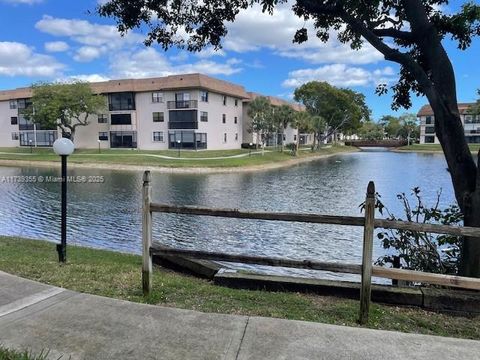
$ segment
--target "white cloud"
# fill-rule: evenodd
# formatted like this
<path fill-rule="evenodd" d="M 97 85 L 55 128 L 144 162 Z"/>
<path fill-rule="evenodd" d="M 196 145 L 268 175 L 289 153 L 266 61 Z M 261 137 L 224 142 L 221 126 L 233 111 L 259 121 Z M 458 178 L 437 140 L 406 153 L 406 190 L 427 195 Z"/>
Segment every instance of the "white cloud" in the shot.
<path fill-rule="evenodd" d="M 77 75 L 73 75 L 68 78 L 70 80 L 77 80 L 87 82 L 102 82 L 106 81 L 111 80 L 110 78 L 101 74 L 81 74 Z"/>
<path fill-rule="evenodd" d="M 89 62 L 101 56 L 103 51 L 102 48 L 100 48 L 89 46 L 84 46 L 79 48 L 74 56 L 74 60 L 80 62 Z"/>
<path fill-rule="evenodd" d="M 61 41 L 55 41 L 53 42 L 49 42 L 45 43 L 45 50 L 49 52 L 63 52 L 68 50 L 69 49 L 69 45 L 65 42 Z"/>
<path fill-rule="evenodd" d="M 142 43 L 143 37 L 142 35 L 132 32 L 122 37 L 115 26 L 96 24 L 85 20 L 56 18 L 49 16 L 43 16 L 42 20 L 38 21 L 35 25 L 36 29 L 48 34 L 59 37 L 66 37 L 82 46 L 74 54 L 75 61 L 86 62 L 91 61 L 109 52 L 117 51 L 127 46 L 134 46 Z"/>
<path fill-rule="evenodd" d="M 33 49 L 22 43 L 14 42 L 0 42 L 0 75 L 9 76 L 51 77 L 56 76 L 61 73 L 65 66 L 52 57 L 47 55 L 36 53 Z"/>
<path fill-rule="evenodd" d="M 360 64 L 375 63 L 383 59 L 382 55 L 369 44 L 365 44 L 362 50 L 358 51 L 352 50 L 349 45 L 340 43 L 335 32 L 331 32 L 329 41 L 325 44 L 317 38 L 312 21 L 305 21 L 293 15 L 290 3 L 278 4 L 272 15 L 262 13 L 259 4 L 242 12 L 237 16 L 237 20 L 228 26 L 228 34 L 223 43 L 224 49 L 240 53 L 268 49 L 281 56 L 305 61 L 313 63 L 339 63 Z M 301 45 L 292 43 L 296 30 L 306 26 L 309 34 L 309 40 Z"/>
<path fill-rule="evenodd" d="M 171 75 L 173 74 L 192 73 L 196 72 L 213 75 L 229 75 L 240 72 L 241 68 L 237 66 L 241 61 L 237 59 L 230 59 L 223 63 L 203 59 L 197 62 L 185 64 L 174 65 L 162 54 L 153 48 L 146 48 L 134 53 L 126 51 L 111 57 L 111 68 L 112 76 L 116 78 L 140 78 Z"/>
<path fill-rule="evenodd" d="M 351 67 L 344 64 L 332 64 L 313 69 L 301 69 L 290 72 L 287 79 L 283 82 L 282 86 L 289 88 L 297 87 L 309 81 L 325 81 L 333 85 L 345 87 L 360 86 L 367 86 L 376 85 L 382 83 L 391 83 L 395 78 L 395 72 L 391 67 L 387 67 L 370 71 L 366 69 L 358 67 Z"/>
<path fill-rule="evenodd" d="M 224 57 L 226 56 L 226 53 L 222 49 L 216 50 L 212 47 L 208 47 L 199 52 L 195 53 L 195 56 L 202 59 L 205 59 L 217 56 Z"/>

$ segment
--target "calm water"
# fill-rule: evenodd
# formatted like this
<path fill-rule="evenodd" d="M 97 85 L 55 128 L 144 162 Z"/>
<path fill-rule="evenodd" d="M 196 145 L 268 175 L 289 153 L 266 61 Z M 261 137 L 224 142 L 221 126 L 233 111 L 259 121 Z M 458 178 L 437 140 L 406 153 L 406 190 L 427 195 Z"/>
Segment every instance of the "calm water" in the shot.
<path fill-rule="evenodd" d="M 385 204 L 398 215 L 402 210 L 395 195 L 400 192 L 410 192 L 411 187 L 420 186 L 428 203 L 433 203 L 438 189 L 443 189 L 442 204 L 447 205 L 454 201 L 453 191 L 443 155 L 367 151 L 338 156 L 284 169 L 253 173 L 197 175 L 153 174 L 153 197 L 155 202 L 238 208 L 243 209 L 317 213 L 339 215 L 359 215 L 359 204 L 363 201 L 368 181 L 373 180 Z M 154 241 L 179 247 L 252 254 L 359 263 L 362 249 L 362 229 L 351 227 L 195 217 L 154 214 Z M 101 184 L 69 184 L 69 242 L 94 247 L 139 253 L 141 249 L 141 173 L 122 171 L 71 169 L 69 175 L 104 176 L 105 182 Z M 52 240 L 59 238 L 59 184 L 45 184 L 0 183 L 0 234 Z M 59 171 L 42 168 L 0 167 L 0 176 L 59 176 Z M 375 258 L 383 252 L 378 242 L 375 248 Z M 283 272 L 298 273 L 290 269 Z"/>

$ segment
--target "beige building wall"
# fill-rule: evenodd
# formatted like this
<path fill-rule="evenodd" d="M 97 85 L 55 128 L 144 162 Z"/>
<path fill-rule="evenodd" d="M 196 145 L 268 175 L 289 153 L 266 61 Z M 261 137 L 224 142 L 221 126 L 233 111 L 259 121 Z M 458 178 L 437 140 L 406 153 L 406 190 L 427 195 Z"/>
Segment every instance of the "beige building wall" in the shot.
<path fill-rule="evenodd" d="M 19 134 L 19 129 L 18 122 L 17 120 L 17 125 L 11 125 L 11 118 L 18 116 L 18 109 L 10 109 L 10 101 L 0 101 L 0 147 L 15 147 L 19 146 L 19 141 L 12 138 L 13 134 Z"/>
<path fill-rule="evenodd" d="M 138 120 L 137 145 L 139 149 L 152 150 L 164 150 L 168 149 L 168 116 L 167 101 L 175 101 L 174 93 L 168 92 L 163 92 L 163 101 L 153 103 L 152 92 L 136 93 L 137 122 Z M 153 112 L 164 112 L 164 122 L 153 122 Z M 153 132 L 163 132 L 163 141 L 153 141 Z"/>
<path fill-rule="evenodd" d="M 243 141 L 243 133 L 242 129 L 243 117 L 243 109 L 242 100 L 226 95 L 226 105 L 223 104 L 223 94 L 209 92 L 208 102 L 204 102 L 200 101 L 200 91 L 198 91 L 199 100 L 198 104 L 199 108 L 199 121 L 198 132 L 203 133 L 207 133 L 207 137 L 208 149 L 239 149 Z M 200 121 L 201 112 L 208 112 L 208 121 L 204 122 Z M 225 113 L 225 123 L 223 123 L 223 116 Z"/>

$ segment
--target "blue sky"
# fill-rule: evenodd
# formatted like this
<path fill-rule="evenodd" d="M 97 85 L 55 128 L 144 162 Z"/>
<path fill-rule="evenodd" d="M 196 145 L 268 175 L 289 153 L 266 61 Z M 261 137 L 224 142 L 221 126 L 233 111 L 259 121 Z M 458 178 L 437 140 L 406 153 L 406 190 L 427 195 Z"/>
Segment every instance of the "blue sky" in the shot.
<path fill-rule="evenodd" d="M 74 1 L 48 0 L 0 0 L 0 89 L 8 89 L 30 85 L 37 81 L 66 80 L 76 78 L 88 81 L 99 81 L 109 79 L 161 76 L 178 73 L 199 72 L 244 85 L 247 90 L 290 99 L 296 86 L 311 80 L 327 81 L 337 86 L 350 87 L 365 94 L 375 119 L 391 112 L 389 95 L 379 97 L 374 94 L 375 85 L 380 82 L 394 82 L 397 76 L 398 68 L 395 64 L 384 61 L 381 55 L 368 45 L 359 52 L 354 52 L 333 38 L 327 45 L 314 40 L 300 46 L 292 43 L 293 33 L 305 23 L 292 15 L 288 5 L 282 5 L 273 16 L 261 14 L 258 8 L 250 9 L 229 26 L 229 35 L 224 39 L 222 51 L 217 52 L 207 49 L 196 55 L 174 49 L 165 52 L 158 47 L 147 48 L 142 44 L 143 36 L 139 30 L 123 38 L 118 35 L 111 19 L 104 19 L 87 12 L 95 8 L 97 0 Z M 480 54 L 480 39 L 476 39 L 471 48 L 463 52 L 456 49 L 455 44 L 447 40 L 445 44 L 455 68 L 459 101 L 469 102 L 476 100 L 476 89 L 480 87 L 480 74 L 478 70 Z M 415 112 L 427 101 L 423 98 L 415 98 L 411 112 Z M 447 12 L 454 10 L 460 2 L 452 2 L 446 8 Z"/>

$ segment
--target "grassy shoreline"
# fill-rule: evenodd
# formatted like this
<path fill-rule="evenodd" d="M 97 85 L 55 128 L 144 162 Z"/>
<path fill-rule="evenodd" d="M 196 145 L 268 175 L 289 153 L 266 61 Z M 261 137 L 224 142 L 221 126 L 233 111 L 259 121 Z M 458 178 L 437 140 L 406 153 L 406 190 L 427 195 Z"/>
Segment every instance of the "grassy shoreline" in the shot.
<path fill-rule="evenodd" d="M 298 156 L 292 156 L 290 151 L 266 151 L 264 155 L 252 151 L 251 157 L 249 150 L 243 150 L 185 152 L 181 153 L 181 158 L 174 158 L 179 154 L 174 151 L 143 151 L 121 150 L 103 150 L 101 154 L 92 150 L 79 150 L 68 158 L 71 167 L 86 168 L 101 168 L 115 170 L 143 170 L 147 168 L 154 171 L 167 172 L 194 173 L 252 171 L 272 169 L 290 166 L 319 159 L 337 154 L 359 151 L 357 148 L 344 146 L 333 146 L 324 148 L 315 152 L 304 150 L 300 151 Z M 31 154 L 29 149 L 19 148 L 5 150 L 0 148 L 0 166 L 12 166 L 16 164 L 22 166 L 43 166 L 54 167 L 60 165 L 59 157 L 52 153 L 52 149 L 37 149 Z"/>
<path fill-rule="evenodd" d="M 310 294 L 288 293 L 231 289 L 214 285 L 209 281 L 179 274 L 156 266 L 153 278 L 153 294 L 147 299 L 143 298 L 141 286 L 141 256 L 87 248 L 68 246 L 68 264 L 58 265 L 55 244 L 38 240 L 29 240 L 11 237 L 0 237 L 0 270 L 26 278 L 76 291 L 137 302 L 209 312 L 273 317 L 318 322 L 341 325 L 357 326 L 358 301 Z M 420 309 L 373 304 L 368 328 L 476 339 L 480 339 L 480 317 L 456 316 L 431 312 Z"/>
<path fill-rule="evenodd" d="M 440 144 L 412 144 L 414 145 L 399 147 L 401 148 L 396 148 L 395 151 L 402 152 L 411 152 L 434 153 L 443 153 L 443 151 Z M 480 149 L 480 144 L 469 144 L 469 149 L 470 147 L 471 152 L 476 154 Z"/>

